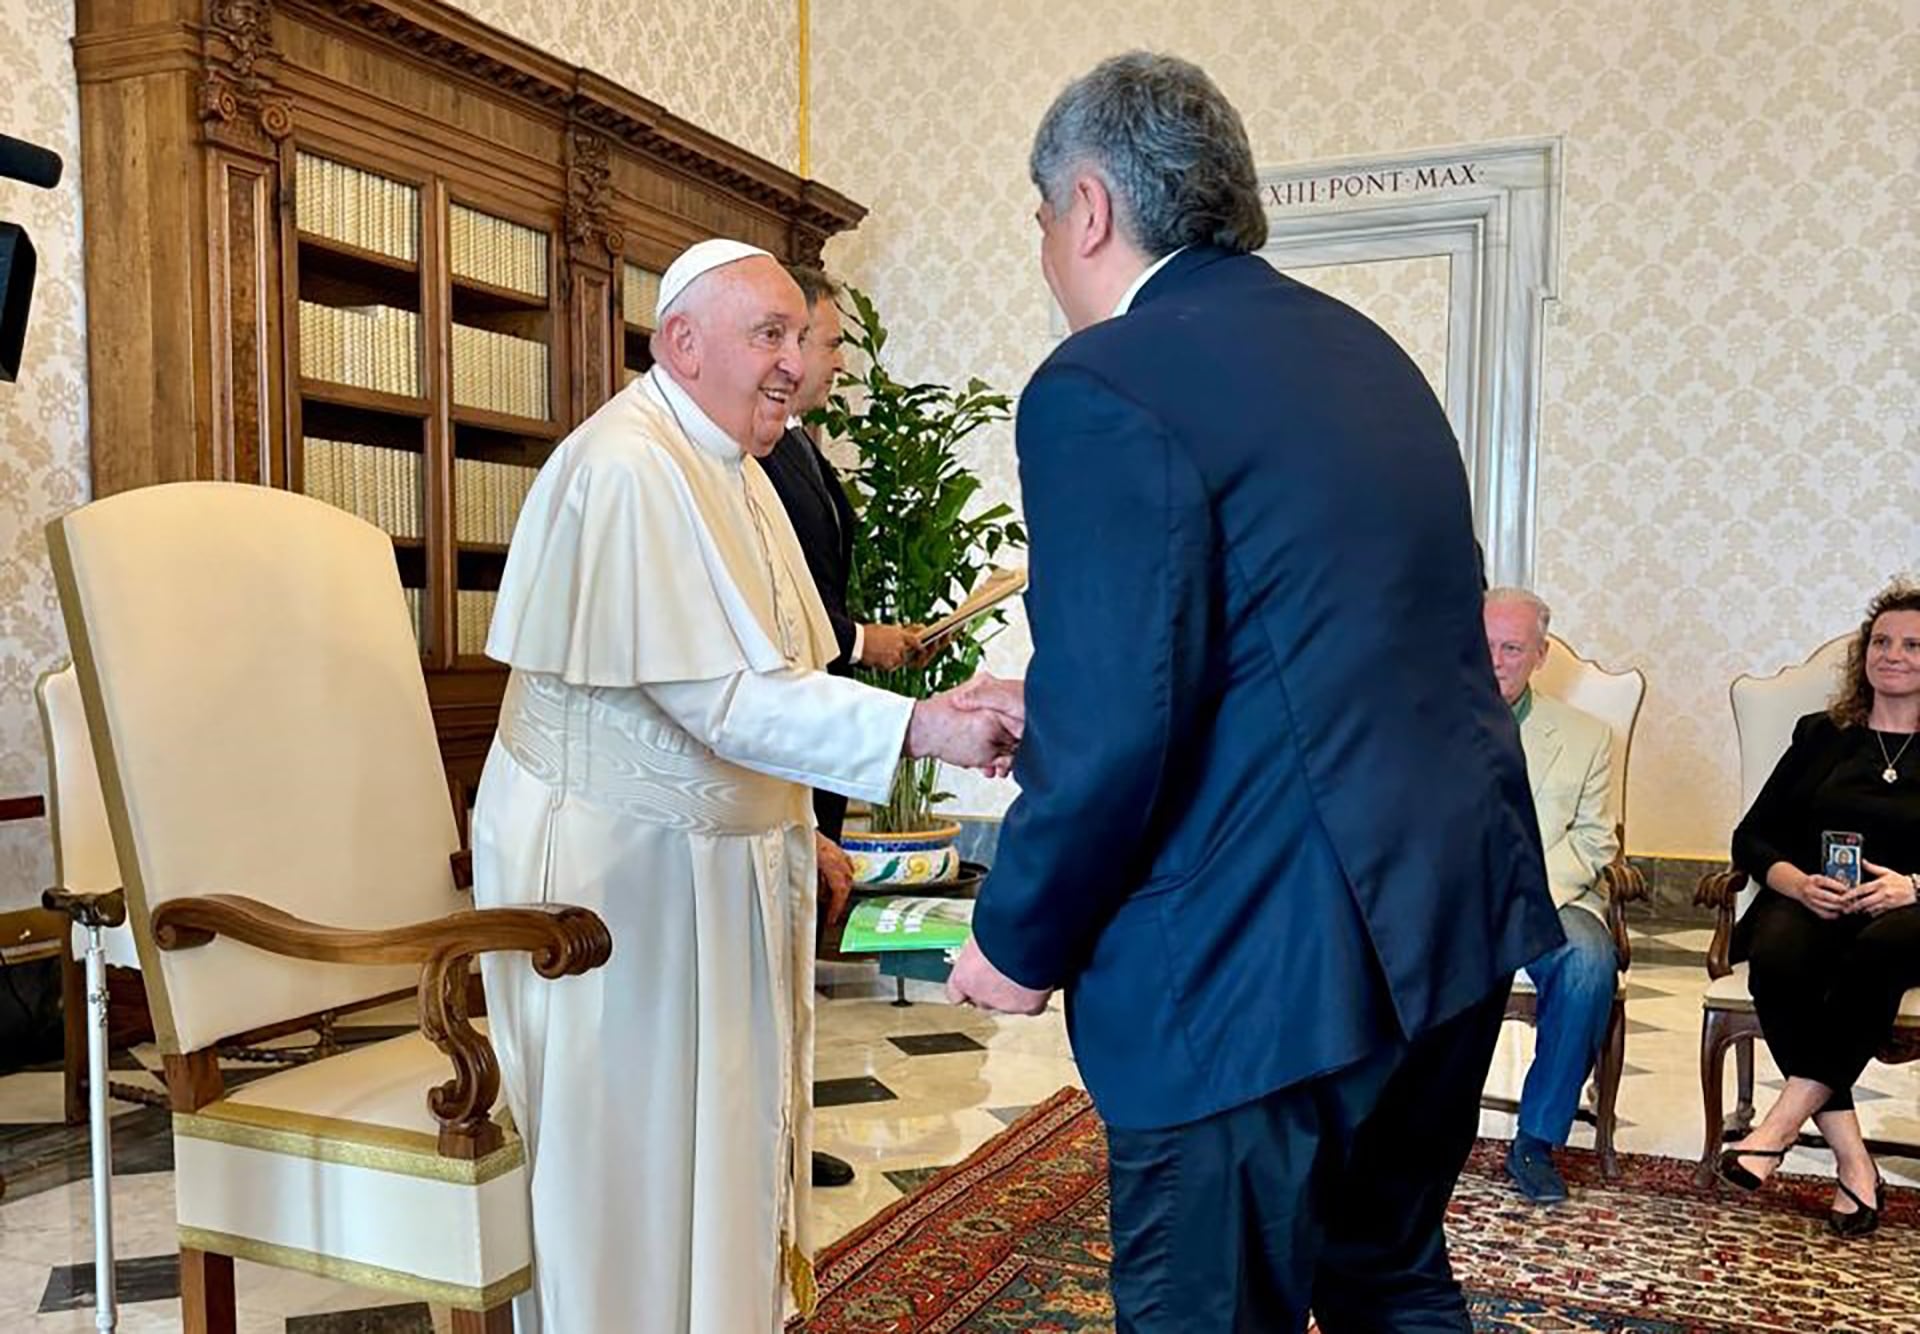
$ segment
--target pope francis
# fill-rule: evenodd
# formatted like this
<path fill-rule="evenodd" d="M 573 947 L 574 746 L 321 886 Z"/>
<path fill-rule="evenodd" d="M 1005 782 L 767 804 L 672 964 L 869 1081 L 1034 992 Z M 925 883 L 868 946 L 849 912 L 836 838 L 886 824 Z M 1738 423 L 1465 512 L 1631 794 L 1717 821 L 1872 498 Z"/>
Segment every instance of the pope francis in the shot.
<path fill-rule="evenodd" d="M 560 444 L 536 480 L 515 529 L 486 652 L 513 669 L 473 817 L 475 901 L 486 907 L 558 900 L 593 908 L 611 927 L 615 950 L 607 968 L 557 983 L 537 979 L 524 959 L 489 956 L 483 964 L 492 1037 L 531 1170 L 535 1265 L 532 1289 L 514 1304 L 520 1334 L 773 1334 L 813 1297 L 808 1241 L 815 866 L 810 787 L 880 800 L 903 753 L 1005 773 L 1019 723 L 946 697 L 917 703 L 822 671 L 838 647 L 781 504 L 756 460 L 778 442 L 800 374 L 799 341 L 809 317 L 799 289 L 766 251 L 721 239 L 692 246 L 662 276 L 652 370 L 620 392 Z"/>

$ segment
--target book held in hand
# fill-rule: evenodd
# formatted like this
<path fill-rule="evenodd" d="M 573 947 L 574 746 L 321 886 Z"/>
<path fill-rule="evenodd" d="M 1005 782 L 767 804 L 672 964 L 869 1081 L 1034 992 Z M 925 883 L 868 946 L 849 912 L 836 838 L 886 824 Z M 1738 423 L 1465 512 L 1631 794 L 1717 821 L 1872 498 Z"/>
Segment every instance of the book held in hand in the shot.
<path fill-rule="evenodd" d="M 920 644 L 925 650 L 937 647 L 974 621 L 990 612 L 1026 587 L 1027 575 L 1024 569 L 1002 568 L 991 571 L 958 607 L 951 612 L 921 629 L 919 633 Z"/>

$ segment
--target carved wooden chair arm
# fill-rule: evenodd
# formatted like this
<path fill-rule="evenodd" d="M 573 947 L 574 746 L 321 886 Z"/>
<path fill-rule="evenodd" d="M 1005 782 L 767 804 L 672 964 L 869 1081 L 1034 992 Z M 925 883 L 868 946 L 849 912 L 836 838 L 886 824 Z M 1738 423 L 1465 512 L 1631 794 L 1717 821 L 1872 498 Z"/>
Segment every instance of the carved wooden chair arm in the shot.
<path fill-rule="evenodd" d="M 1717 979 L 1734 971 L 1730 960 L 1731 938 L 1734 925 L 1738 898 L 1750 878 L 1738 867 L 1705 874 L 1698 883 L 1695 898 L 1696 906 L 1710 908 L 1715 912 L 1714 933 L 1709 948 L 1707 965 L 1710 978 Z"/>
<path fill-rule="evenodd" d="M 1601 868 L 1598 883 L 1606 899 L 1606 922 L 1615 946 L 1618 970 L 1625 972 L 1631 965 L 1631 946 L 1626 924 L 1625 905 L 1648 899 L 1649 893 L 1644 874 L 1629 862 L 1622 851 Z"/>
<path fill-rule="evenodd" d="M 222 936 L 280 956 L 320 962 L 365 965 L 422 964 L 418 993 L 421 1031 L 453 1062 L 454 1079 L 431 1090 L 428 1104 L 440 1123 L 439 1151 L 445 1157 L 479 1158 L 501 1145 L 504 1136 L 489 1115 L 498 1092 L 498 1067 L 491 1046 L 470 1024 L 466 981 L 473 955 L 498 951 L 529 952 L 536 973 L 550 979 L 581 974 L 606 963 L 612 951 L 610 932 L 595 912 L 566 904 L 461 911 L 430 921 L 377 930 L 346 929 L 309 922 L 270 905 L 240 895 L 214 894 L 170 900 L 152 914 L 153 941 L 161 951 L 196 948 Z"/>

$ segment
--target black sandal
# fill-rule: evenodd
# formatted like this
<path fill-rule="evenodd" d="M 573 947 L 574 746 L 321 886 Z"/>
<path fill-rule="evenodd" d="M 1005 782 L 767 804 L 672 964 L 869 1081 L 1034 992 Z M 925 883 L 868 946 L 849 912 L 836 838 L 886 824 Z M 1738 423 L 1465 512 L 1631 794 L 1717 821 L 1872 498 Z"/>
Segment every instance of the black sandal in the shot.
<path fill-rule="evenodd" d="M 1748 1148 L 1726 1148 L 1720 1156 L 1716 1168 L 1716 1174 L 1720 1180 L 1746 1192 L 1752 1192 L 1760 1189 L 1768 1178 L 1759 1177 L 1740 1163 L 1741 1158 L 1749 1156 L 1784 1160 L 1790 1150 L 1790 1146 L 1782 1149 Z"/>
<path fill-rule="evenodd" d="M 1834 1236 L 1846 1239 L 1866 1237 L 1878 1229 L 1880 1211 L 1879 1201 L 1884 1197 L 1884 1181 L 1876 1169 L 1875 1195 L 1876 1203 L 1871 1206 L 1836 1176 L 1836 1185 L 1858 1208 L 1850 1214 L 1831 1209 L 1827 1225 Z"/>

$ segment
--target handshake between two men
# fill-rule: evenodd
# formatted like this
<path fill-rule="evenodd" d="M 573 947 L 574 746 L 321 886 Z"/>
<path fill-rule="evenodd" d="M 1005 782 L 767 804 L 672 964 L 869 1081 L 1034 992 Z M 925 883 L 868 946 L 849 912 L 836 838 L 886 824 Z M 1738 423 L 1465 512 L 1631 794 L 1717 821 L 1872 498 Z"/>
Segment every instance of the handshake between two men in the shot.
<path fill-rule="evenodd" d="M 975 769 L 993 778 L 1005 777 L 1011 772 L 1013 757 L 1024 731 L 1024 701 L 1023 682 L 999 679 L 983 671 L 958 687 L 916 703 L 906 737 L 905 754 L 912 758 L 935 758 L 957 766 Z"/>

